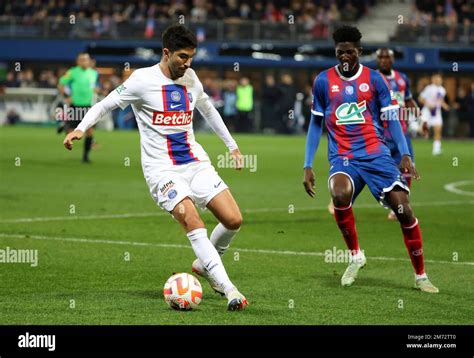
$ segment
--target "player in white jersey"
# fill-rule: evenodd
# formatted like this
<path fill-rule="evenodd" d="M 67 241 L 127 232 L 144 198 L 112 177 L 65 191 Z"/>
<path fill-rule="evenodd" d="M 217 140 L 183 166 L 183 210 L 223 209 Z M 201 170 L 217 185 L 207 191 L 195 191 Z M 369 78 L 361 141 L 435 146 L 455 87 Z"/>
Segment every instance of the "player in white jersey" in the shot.
<path fill-rule="evenodd" d="M 449 111 L 449 107 L 445 101 L 446 91 L 442 84 L 442 78 L 440 74 L 434 74 L 431 79 L 432 83 L 424 88 L 419 97 L 419 101 L 423 106 L 421 114 L 423 121 L 428 123 L 429 128 L 433 127 L 434 139 L 432 153 L 433 155 L 437 155 L 441 154 L 441 148 L 442 126 L 443 124 L 441 108 Z"/>
<path fill-rule="evenodd" d="M 72 150 L 72 141 L 82 138 L 85 131 L 96 123 L 105 114 L 118 107 L 125 108 L 130 104 L 137 120 L 141 142 L 141 157 L 143 172 L 152 197 L 161 208 L 169 212 L 183 227 L 187 234 L 197 258 L 192 265 L 193 272 L 207 279 L 214 290 L 226 296 L 229 310 L 243 310 L 248 304 L 246 299 L 231 282 L 222 263 L 220 256 L 225 253 L 240 228 L 242 221 L 241 212 L 230 191 L 213 167 L 207 154 L 195 139 L 192 126 L 193 110 L 197 108 L 218 136 L 224 141 L 236 163 L 238 169 L 242 168 L 242 156 L 237 145 L 225 125 L 220 115 L 210 102 L 199 79 L 190 67 L 192 59 L 196 52 L 197 43 L 195 35 L 184 26 L 175 25 L 168 28 L 162 35 L 163 45 L 161 62 L 153 66 L 136 70 L 126 81 L 103 100 L 92 107 L 74 132 L 67 135 L 63 143 L 67 149 Z M 209 209 L 219 221 L 212 233 L 209 240 L 206 228 L 195 206 Z"/>

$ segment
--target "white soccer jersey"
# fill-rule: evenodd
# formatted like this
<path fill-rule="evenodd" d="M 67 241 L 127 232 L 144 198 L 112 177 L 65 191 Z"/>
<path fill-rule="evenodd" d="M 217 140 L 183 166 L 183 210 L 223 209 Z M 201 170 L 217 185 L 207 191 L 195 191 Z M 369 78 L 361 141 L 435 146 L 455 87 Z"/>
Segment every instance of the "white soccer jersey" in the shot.
<path fill-rule="evenodd" d="M 446 95 L 446 91 L 443 86 L 438 86 L 434 84 L 430 84 L 424 88 L 420 95 L 425 101 L 424 105 L 429 111 L 432 117 L 441 116 L 441 108 L 443 100 Z"/>
<path fill-rule="evenodd" d="M 209 157 L 202 147 L 195 141 L 192 122 L 194 108 L 199 107 L 201 102 L 207 101 L 208 97 L 203 90 L 203 86 L 192 69 L 188 69 L 184 76 L 174 81 L 164 75 L 158 64 L 153 66 L 136 70 L 124 83 L 115 90 L 119 96 L 115 96 L 116 104 L 123 109 L 131 104 L 139 128 L 141 140 L 141 157 L 144 170 L 150 166 L 163 170 L 172 166 L 185 164 L 197 161 L 209 161 Z"/>

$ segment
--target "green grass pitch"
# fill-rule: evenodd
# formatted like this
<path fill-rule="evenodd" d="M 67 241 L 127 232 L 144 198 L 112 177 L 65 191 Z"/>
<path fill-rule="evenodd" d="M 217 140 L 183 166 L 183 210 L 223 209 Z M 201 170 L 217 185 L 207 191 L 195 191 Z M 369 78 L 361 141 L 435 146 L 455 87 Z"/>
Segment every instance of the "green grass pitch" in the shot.
<path fill-rule="evenodd" d="M 0 262 L 0 324 L 248 324 L 252 325 L 297 324 L 309 325 L 344 324 L 472 324 L 474 315 L 472 303 L 474 268 L 474 166 L 473 141 L 444 141 L 442 157 L 431 157 L 431 141 L 416 140 L 414 144 L 417 164 L 422 180 L 413 184 L 412 204 L 422 226 L 427 273 L 441 292 L 436 296 L 413 290 L 414 277 L 398 223 L 386 221 L 387 213 L 365 189 L 356 202 L 355 211 L 361 246 L 367 255 L 368 263 L 352 288 L 342 288 L 339 280 L 347 264 L 326 262 L 324 251 L 346 248 L 334 220 L 325 208 L 328 203 L 326 141 L 322 141 L 315 163 L 317 178 L 317 197 L 311 200 L 304 191 L 302 185 L 305 138 L 301 136 L 289 137 L 249 135 L 235 135 L 243 154 L 257 155 L 257 170 L 240 172 L 227 168 L 216 168 L 232 190 L 243 212 L 244 224 L 232 247 L 223 259 L 232 280 L 248 298 L 250 305 L 244 312 L 226 312 L 226 300 L 213 293 L 205 280 L 201 280 L 204 291 L 203 299 L 198 309 L 190 312 L 177 312 L 168 308 L 162 297 L 162 287 L 172 272 L 190 272 L 194 256 L 182 228 L 152 202 L 141 170 L 138 132 L 97 132 L 96 137 L 101 147 L 91 153 L 92 165 L 83 165 L 80 161 L 83 143 L 77 141 L 71 153 L 62 147 L 63 136 L 57 136 L 52 128 L 26 127 L 5 127 L 0 129 L 0 249 L 38 249 L 38 265 Z M 215 135 L 197 133 L 197 138 L 217 166 L 217 155 L 225 153 L 225 147 Z M 210 233 L 217 220 L 205 211 L 203 217 Z M 457 193 L 444 189 L 445 185 L 459 182 L 452 187 Z"/>

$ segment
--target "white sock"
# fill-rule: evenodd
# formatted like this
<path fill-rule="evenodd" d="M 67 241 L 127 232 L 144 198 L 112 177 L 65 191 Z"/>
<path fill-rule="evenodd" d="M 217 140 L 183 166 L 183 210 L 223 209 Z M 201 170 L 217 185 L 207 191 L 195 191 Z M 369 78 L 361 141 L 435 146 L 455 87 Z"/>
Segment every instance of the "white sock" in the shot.
<path fill-rule="evenodd" d="M 439 140 L 434 140 L 433 145 L 433 152 L 439 152 L 441 149 L 441 141 Z"/>
<path fill-rule="evenodd" d="M 427 274 L 426 273 L 420 274 L 422 275 L 415 274 L 415 278 L 416 280 L 421 279 L 428 278 Z"/>
<path fill-rule="evenodd" d="M 207 230 L 204 228 L 193 230 L 187 233 L 187 235 L 191 243 L 193 249 L 197 257 L 205 268 L 210 276 L 219 284 L 226 294 L 234 288 L 234 286 L 230 280 L 223 265 L 222 261 L 216 249 L 207 237 Z"/>
<path fill-rule="evenodd" d="M 218 223 L 211 234 L 210 240 L 221 257 L 228 249 L 232 241 L 236 235 L 240 230 L 240 228 L 236 230 L 230 230 L 225 227 L 222 223 Z"/>

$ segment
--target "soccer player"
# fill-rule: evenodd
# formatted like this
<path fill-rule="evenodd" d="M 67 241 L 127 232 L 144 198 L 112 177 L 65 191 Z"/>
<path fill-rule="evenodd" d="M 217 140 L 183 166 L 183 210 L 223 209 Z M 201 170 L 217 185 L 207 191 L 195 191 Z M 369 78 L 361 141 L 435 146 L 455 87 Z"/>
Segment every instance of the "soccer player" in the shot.
<path fill-rule="evenodd" d="M 410 89 L 410 84 L 407 76 L 403 73 L 393 69 L 394 58 L 394 54 L 393 50 L 386 48 L 381 48 L 376 51 L 378 71 L 383 75 L 389 86 L 400 108 L 399 115 L 400 122 L 408 147 L 409 153 L 414 166 L 414 153 L 410 134 L 408 130 L 408 123 L 411 114 L 418 117 L 419 109 L 413 98 Z M 384 120 L 384 136 L 392 157 L 399 166 L 401 162 L 402 157 L 388 129 L 388 122 Z M 407 183 L 408 188 L 411 188 L 411 176 L 408 172 L 403 174 Z M 392 209 L 388 215 L 388 220 L 398 220 Z"/>
<path fill-rule="evenodd" d="M 242 156 L 236 143 L 229 132 L 217 110 L 212 105 L 198 77 L 190 67 L 197 45 L 196 36 L 184 26 L 174 25 L 165 30 L 162 36 L 162 57 L 160 62 L 154 66 L 138 69 L 120 86 L 101 101 L 91 108 L 75 131 L 67 135 L 64 141 L 65 148 L 71 150 L 73 141 L 82 138 L 87 129 L 94 125 L 103 115 L 118 107 L 125 108 L 130 104 L 137 119 L 141 142 L 141 158 L 144 175 L 153 199 L 163 209 L 167 211 L 181 224 L 185 231 L 197 258 L 192 265 L 192 271 L 207 279 L 214 290 L 226 296 L 228 310 L 243 310 L 248 304 L 247 300 L 237 289 L 228 277 L 220 256 L 224 254 L 239 230 L 242 222 L 241 212 L 230 191 L 213 167 L 207 154 L 201 146 L 196 142 L 192 126 L 193 110 L 197 108 L 215 132 L 224 142 L 236 163 L 238 169 L 242 168 Z M 219 221 L 209 238 L 204 224 L 195 206 L 209 209 Z"/>
<path fill-rule="evenodd" d="M 77 66 L 70 69 L 60 78 L 58 87 L 61 94 L 66 95 L 65 86 L 70 87 L 70 97 L 68 101 L 71 107 L 65 119 L 64 128 L 68 134 L 76 128 L 83 118 L 85 114 L 92 105 L 98 90 L 98 72 L 92 68 L 92 62 L 88 53 L 80 53 L 76 60 Z M 89 155 L 93 142 L 93 128 L 89 128 L 86 132 L 86 136 L 84 146 L 83 159 L 83 163 L 90 163 Z"/>
<path fill-rule="evenodd" d="M 442 84 L 443 80 L 441 74 L 434 74 L 431 78 L 432 83 L 424 88 L 419 97 L 419 102 L 423 104 L 422 113 L 422 119 L 428 123 L 428 127 L 433 129 L 434 140 L 432 150 L 432 155 L 441 155 L 441 146 L 442 128 L 443 122 L 441 108 L 442 106 L 446 111 L 450 108 L 445 101 L 446 91 Z"/>
<path fill-rule="evenodd" d="M 431 283 L 425 272 L 420 225 L 410 206 L 408 198 L 409 190 L 403 177 L 400 172 L 412 174 L 416 179 L 420 179 L 413 165 L 397 114 L 399 106 L 391 97 L 389 88 L 383 77 L 377 72 L 358 63 L 362 52 L 360 41 L 362 36 L 356 27 L 344 26 L 334 31 L 335 51 L 339 64 L 319 74 L 314 81 L 312 114 L 307 138 L 304 168 L 304 187 L 309 196 L 314 197 L 315 178 L 312 165 L 322 132 L 323 119 L 328 131 L 328 158 L 330 163 L 329 188 L 335 208 L 335 220 L 351 253 L 350 262 L 341 279 L 342 286 L 349 286 L 353 284 L 360 269 L 366 265 L 365 255 L 360 249 L 353 211 L 352 204 L 366 184 L 374 197 L 384 205 L 394 210 L 401 225 L 405 244 L 415 271 L 415 287 L 425 292 L 437 293 L 438 289 Z M 384 141 L 382 120 L 388 120 L 388 129 L 402 156 L 399 170 Z"/>

